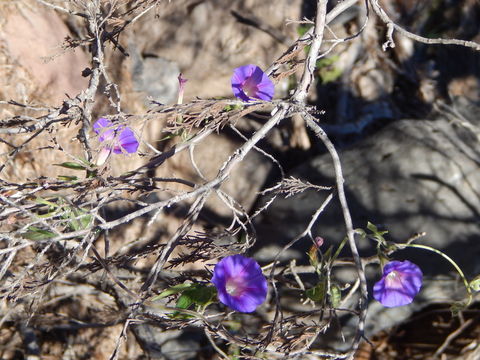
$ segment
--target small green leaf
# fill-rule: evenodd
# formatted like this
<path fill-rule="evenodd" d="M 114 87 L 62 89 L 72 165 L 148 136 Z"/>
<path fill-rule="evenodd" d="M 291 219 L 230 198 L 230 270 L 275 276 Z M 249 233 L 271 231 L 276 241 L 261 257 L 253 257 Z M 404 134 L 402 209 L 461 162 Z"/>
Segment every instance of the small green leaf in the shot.
<path fill-rule="evenodd" d="M 192 283 L 181 283 L 183 284 L 178 284 L 171 287 L 166 290 L 165 290 L 158 295 L 152 298 L 151 301 L 155 301 L 163 298 L 169 296 L 179 293 L 180 293 L 190 288 L 195 285 Z"/>
<path fill-rule="evenodd" d="M 86 214 L 79 218 L 79 220 L 81 225 L 80 228 L 80 230 L 87 229 L 90 225 L 92 221 L 93 217 L 91 214 Z"/>
<path fill-rule="evenodd" d="M 70 220 L 69 224 L 68 225 L 75 231 L 87 229 L 90 224 L 92 220 L 92 215 L 91 215 L 80 209 L 70 208 L 65 208 L 66 216 L 66 218 Z"/>
<path fill-rule="evenodd" d="M 215 287 L 211 286 L 206 286 L 198 284 L 188 283 L 176 285 L 164 291 L 160 294 L 150 300 L 153 301 L 178 293 L 181 293 L 181 295 L 177 300 L 176 307 L 182 309 L 188 309 L 191 305 L 195 305 L 204 307 L 209 304 L 212 300 L 216 292 Z M 181 315 L 181 312 L 176 311 L 171 315 L 174 317 L 183 316 L 187 318 L 191 317 L 191 315 Z"/>
<path fill-rule="evenodd" d="M 176 303 L 176 307 L 182 309 L 188 309 L 194 302 L 192 298 L 187 294 L 182 294 L 178 299 Z"/>
<path fill-rule="evenodd" d="M 342 250 L 346 244 L 348 240 L 348 239 L 346 236 L 341 242 L 339 245 L 337 249 L 331 258 L 330 262 L 333 263 L 337 258 L 340 254 Z"/>
<path fill-rule="evenodd" d="M 387 246 L 387 242 L 384 237 L 383 235 L 384 235 L 388 233 L 388 231 L 381 231 L 373 224 L 369 222 L 367 224 L 367 229 L 370 230 L 371 234 L 369 234 L 369 237 L 374 240 L 378 243 L 377 247 L 381 245 L 383 246 Z"/>
<path fill-rule="evenodd" d="M 80 157 L 81 158 L 78 158 L 79 161 L 84 164 L 85 167 L 92 167 L 92 168 L 96 167 L 96 164 L 92 163 L 85 159 Z"/>
<path fill-rule="evenodd" d="M 57 177 L 59 180 L 68 181 L 77 181 L 78 179 L 78 177 L 76 176 L 58 175 Z"/>
<path fill-rule="evenodd" d="M 341 300 L 341 291 L 338 285 L 334 284 L 331 284 L 329 296 L 330 296 L 330 302 L 333 308 L 337 308 L 340 304 Z"/>
<path fill-rule="evenodd" d="M 313 25 L 303 24 L 301 25 L 299 25 L 297 29 L 297 33 L 299 36 L 303 36 L 312 26 Z"/>
<path fill-rule="evenodd" d="M 378 228 L 373 224 L 369 222 L 367 224 L 367 229 L 371 231 L 373 235 L 378 235 L 382 236 L 388 233 L 388 231 L 382 231 L 378 230 Z"/>
<path fill-rule="evenodd" d="M 216 292 L 216 288 L 212 286 L 208 286 L 198 285 L 191 289 L 186 290 L 183 294 L 190 296 L 190 297 L 196 305 L 203 306 L 208 305 L 206 304 L 210 303 Z"/>
<path fill-rule="evenodd" d="M 325 252 L 323 257 L 327 259 L 328 259 L 332 256 L 333 246 L 334 245 L 330 245 L 326 252 Z"/>
<path fill-rule="evenodd" d="M 235 110 L 243 109 L 245 107 L 241 104 L 230 104 L 232 105 L 227 105 L 224 107 L 224 111 L 229 112 Z"/>
<path fill-rule="evenodd" d="M 368 221 L 367 224 L 367 229 L 371 231 L 372 233 L 376 233 L 378 232 L 378 228 L 376 227 L 377 226 Z"/>
<path fill-rule="evenodd" d="M 320 282 L 314 287 L 306 290 L 305 293 L 308 298 L 314 301 L 319 302 L 323 301 L 325 297 L 326 289 L 325 282 Z"/>
<path fill-rule="evenodd" d="M 49 218 L 56 215 L 58 212 L 58 210 L 53 210 L 55 211 L 51 211 L 44 214 L 37 214 L 37 217 L 42 218 Z"/>
<path fill-rule="evenodd" d="M 49 206 L 53 208 L 57 208 L 60 206 L 55 203 L 47 200 L 40 197 L 38 197 L 34 200 L 39 204 L 41 204 Z"/>
<path fill-rule="evenodd" d="M 30 226 L 27 232 L 23 233 L 22 236 L 27 239 L 35 241 L 43 240 L 56 237 L 57 235 L 54 233 L 50 231 L 41 229 L 34 226 Z"/>
<path fill-rule="evenodd" d="M 62 162 L 64 163 L 57 164 L 53 164 L 53 165 L 62 167 L 74 170 L 86 170 L 86 168 L 85 166 L 75 162 Z"/>

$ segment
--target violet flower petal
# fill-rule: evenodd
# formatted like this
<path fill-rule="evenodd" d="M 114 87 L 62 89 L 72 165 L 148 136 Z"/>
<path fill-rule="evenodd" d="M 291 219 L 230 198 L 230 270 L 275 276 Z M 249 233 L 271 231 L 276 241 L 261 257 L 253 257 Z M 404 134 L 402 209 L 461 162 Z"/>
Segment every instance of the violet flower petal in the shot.
<path fill-rule="evenodd" d="M 251 64 L 242 66 L 235 69 L 231 79 L 232 86 L 232 90 L 235 96 L 246 102 L 251 100 L 254 98 L 269 101 L 273 98 L 274 90 L 274 85 L 267 75 L 258 66 Z"/>
<path fill-rule="evenodd" d="M 255 260 L 239 255 L 233 255 L 223 259 L 215 266 L 213 276 L 211 282 L 216 286 L 219 300 L 224 304 L 233 309 L 240 312 L 252 312 L 261 304 L 265 301 L 268 289 L 266 280 L 259 265 Z"/>
<path fill-rule="evenodd" d="M 105 118 L 99 118 L 93 125 L 94 130 L 98 135 L 102 128 L 103 128 L 112 126 L 112 122 L 109 120 Z"/>
<path fill-rule="evenodd" d="M 382 278 L 374 285 L 373 291 L 373 295 L 375 299 L 387 307 L 393 307 L 406 305 L 411 303 L 420 290 L 422 283 L 423 276 L 422 272 L 418 266 L 407 260 L 405 261 L 392 261 L 385 265 Z"/>
<path fill-rule="evenodd" d="M 248 70 L 248 67 L 254 65 L 248 65 L 246 66 L 240 67 L 234 70 L 234 73 L 231 79 L 232 86 L 232 90 L 234 94 L 234 96 L 246 102 L 250 101 L 250 99 L 243 91 L 242 87 L 245 80 L 249 75 L 249 73 L 245 74 Z"/>
<path fill-rule="evenodd" d="M 111 121 L 105 118 L 99 118 L 93 125 L 93 130 L 94 130 L 96 134 L 100 135 L 99 137 L 99 141 L 102 142 L 110 140 L 113 140 L 114 136 L 114 131 L 111 127 L 113 125 Z"/>
<path fill-rule="evenodd" d="M 113 153 L 120 154 L 124 152 L 133 153 L 137 151 L 139 144 L 133 132 L 130 128 L 123 125 L 119 125 L 115 126 L 109 119 L 103 118 L 99 118 L 93 125 L 93 129 L 99 136 L 99 142 L 110 142 L 104 147 L 108 149 L 112 148 Z"/>
<path fill-rule="evenodd" d="M 129 127 L 126 127 L 122 130 L 121 130 L 117 140 L 116 139 L 117 146 L 114 147 L 113 151 L 118 154 L 123 152 L 120 148 L 120 147 L 124 149 L 127 153 L 135 153 L 139 147 L 139 143 L 136 138 L 133 132 Z"/>

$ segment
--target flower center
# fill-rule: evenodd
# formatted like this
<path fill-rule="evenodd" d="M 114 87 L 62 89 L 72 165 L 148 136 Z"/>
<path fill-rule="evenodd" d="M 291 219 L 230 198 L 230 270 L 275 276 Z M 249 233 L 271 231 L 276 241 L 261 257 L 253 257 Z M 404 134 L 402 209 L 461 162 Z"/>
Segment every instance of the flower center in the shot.
<path fill-rule="evenodd" d="M 230 278 L 226 283 L 226 291 L 229 295 L 234 296 L 238 296 L 242 294 L 244 290 L 243 282 L 242 279 L 238 279 Z"/>
<path fill-rule="evenodd" d="M 247 96 L 252 97 L 256 97 L 256 94 L 258 90 L 257 85 L 253 79 L 252 78 L 248 78 L 244 83 L 242 87 L 242 89 Z"/>
<path fill-rule="evenodd" d="M 401 282 L 401 278 L 400 274 L 396 271 L 392 271 L 386 276 L 385 281 L 387 287 L 394 288 L 398 287 L 397 288 L 402 286 Z"/>

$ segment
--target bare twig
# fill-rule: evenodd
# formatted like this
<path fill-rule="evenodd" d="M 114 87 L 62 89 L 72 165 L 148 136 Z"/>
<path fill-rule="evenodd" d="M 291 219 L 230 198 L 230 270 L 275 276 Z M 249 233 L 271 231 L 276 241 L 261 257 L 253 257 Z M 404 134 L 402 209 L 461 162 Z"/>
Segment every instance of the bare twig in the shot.
<path fill-rule="evenodd" d="M 455 39 L 427 38 L 417 35 L 406 30 L 397 24 L 390 18 L 379 4 L 378 0 L 368 0 L 374 11 L 381 20 L 386 24 L 387 28 L 387 41 L 384 43 L 383 48 L 384 51 L 390 48 L 394 48 L 395 44 L 393 38 L 393 32 L 396 30 L 402 35 L 416 41 L 421 43 L 435 45 L 435 44 L 450 45 L 457 45 L 471 48 L 478 51 L 480 50 L 480 44 L 470 41 Z"/>
<path fill-rule="evenodd" d="M 347 233 L 347 237 L 357 270 L 360 281 L 361 297 L 359 303 L 359 311 L 360 311 L 358 327 L 354 340 L 353 339 L 351 354 L 348 359 L 353 359 L 354 353 L 357 349 L 363 336 L 366 316 L 367 312 L 367 304 L 368 294 L 366 278 L 362 262 L 355 242 L 353 226 L 344 188 L 344 181 L 342 169 L 338 153 L 326 134 L 316 122 L 314 118 L 309 114 L 305 113 L 305 119 L 307 124 L 322 141 L 324 143 L 332 158 L 335 171 L 335 176 L 338 195 L 342 210 Z"/>

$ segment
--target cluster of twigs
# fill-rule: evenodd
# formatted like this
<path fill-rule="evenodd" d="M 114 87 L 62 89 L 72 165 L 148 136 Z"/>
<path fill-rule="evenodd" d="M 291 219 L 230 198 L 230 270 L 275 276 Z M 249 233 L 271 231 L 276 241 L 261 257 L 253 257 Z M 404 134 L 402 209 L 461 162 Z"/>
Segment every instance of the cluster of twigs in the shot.
<path fill-rule="evenodd" d="M 149 323 L 164 329 L 192 327 L 201 328 L 219 355 L 228 359 L 228 345 L 241 347 L 240 356 L 254 357 L 331 358 L 352 358 L 362 339 L 367 309 L 367 287 L 362 260 L 358 252 L 337 151 L 314 116 L 316 110 L 307 104 L 307 97 L 314 82 L 317 60 L 341 43 L 353 40 L 357 35 L 331 42 L 326 51 L 321 52 L 324 34 L 330 22 L 359 1 L 344 0 L 327 13 L 327 0 L 318 0 L 316 16 L 309 31 L 300 37 L 266 71 L 273 79 L 280 79 L 301 68 L 301 76 L 289 98 L 269 102 L 253 102 L 245 104 L 235 100 L 196 100 L 180 105 L 153 104 L 146 114 L 123 114 L 121 106 L 122 95 L 112 81 L 104 57 L 104 48 L 109 45 L 125 53 L 118 36 L 127 28 L 163 2 L 156 0 L 134 1 L 73 1 L 64 7 L 56 2 L 36 1 L 72 17 L 79 17 L 85 22 L 85 38 L 68 39 L 66 47 L 89 47 L 92 65 L 85 73 L 89 79 L 89 87 L 73 98 L 67 98 L 59 108 L 45 108 L 19 103 L 12 99 L 3 99 L 0 104 L 41 114 L 37 116 L 18 115 L 0 121 L 0 140 L 9 147 L 7 161 L 0 166 L 0 219 L 2 226 L 0 237 L 0 298 L 6 306 L 1 309 L 0 326 L 15 319 L 26 326 L 35 326 L 35 314 L 46 311 L 55 302 L 54 289 L 63 297 L 77 296 L 71 286 L 61 288 L 59 284 L 91 285 L 90 293 L 101 292 L 113 297 L 118 316 L 107 320 L 95 319 L 103 326 L 123 325 L 112 359 L 122 357 L 120 348 L 133 323 Z M 309 189 L 329 192 L 327 199 L 312 216 L 307 228 L 290 242 L 283 251 L 305 236 L 316 242 L 310 230 L 332 199 L 340 201 L 348 241 L 357 275 L 343 299 L 333 308 L 331 303 L 324 302 L 308 311 L 289 311 L 281 296 L 292 289 L 299 296 L 305 289 L 300 275 L 314 272 L 313 268 L 284 264 L 277 260 L 263 267 L 271 283 L 272 295 L 263 312 L 254 316 L 257 332 L 232 332 L 224 321 L 233 315 L 214 306 L 205 311 L 174 308 L 171 297 L 161 305 L 151 297 L 185 281 L 209 282 L 211 268 L 188 270 L 182 268 L 200 261 L 213 263 L 228 254 L 245 253 L 257 240 L 252 221 L 265 207 L 250 215 L 231 196 L 220 189 L 235 167 L 280 123 L 294 115 L 302 118 L 305 124 L 326 147 L 332 158 L 336 180 L 333 188 L 285 177 L 267 192 L 275 196 L 291 196 Z M 168 125 L 165 131 L 172 136 L 186 135 L 175 145 L 161 151 L 146 143 L 153 153 L 138 169 L 116 177 L 110 176 L 92 166 L 94 155 L 91 134 L 92 112 L 102 82 L 106 84 L 102 90 L 121 119 L 149 121 L 165 119 Z M 209 135 L 235 125 L 243 116 L 259 111 L 271 114 L 266 122 L 223 163 L 215 177 L 207 179 L 199 172 L 202 182 L 195 183 L 186 179 L 152 177 L 149 173 L 180 152 L 191 151 Z M 77 136 L 82 145 L 84 162 L 72 155 L 72 164 L 63 164 L 68 170 L 76 166 L 88 176 L 27 179 L 21 183 L 4 179 L 2 173 L 7 165 L 12 164 L 28 143 L 40 136 L 55 136 L 55 128 L 79 126 Z M 115 254 L 108 254 L 109 243 L 117 230 L 142 217 L 148 217 L 147 227 L 166 211 L 174 207 L 183 208 L 182 220 L 174 233 L 164 243 L 146 244 L 135 238 Z M 358 328 L 347 352 L 331 352 L 314 345 L 318 335 L 327 329 L 338 310 L 348 311 L 358 317 Z M 198 233 L 193 230 L 208 198 L 216 194 L 231 211 L 231 226 Z M 469 42 L 423 39 L 402 29 L 389 18 L 376 0 L 365 0 L 362 6 L 374 11 L 388 28 L 385 48 L 394 47 L 393 32 L 429 43 L 460 44 L 478 49 L 479 45 Z M 114 217 L 105 216 L 107 209 L 126 203 L 132 205 L 127 212 Z M 148 271 L 135 268 L 134 262 L 151 256 L 156 257 Z M 173 194 L 163 189 L 170 184 L 180 184 L 187 189 Z M 359 301 L 349 309 L 342 308 L 357 292 Z M 295 58 L 309 45 L 307 57 L 299 63 Z M 27 138 L 17 145 L 13 138 L 26 134 Z M 52 147 L 61 150 L 60 142 L 54 141 Z M 152 193 L 157 195 L 156 200 L 146 200 Z M 98 248 L 103 239 L 104 256 Z M 171 316 L 179 311 L 182 316 Z"/>

